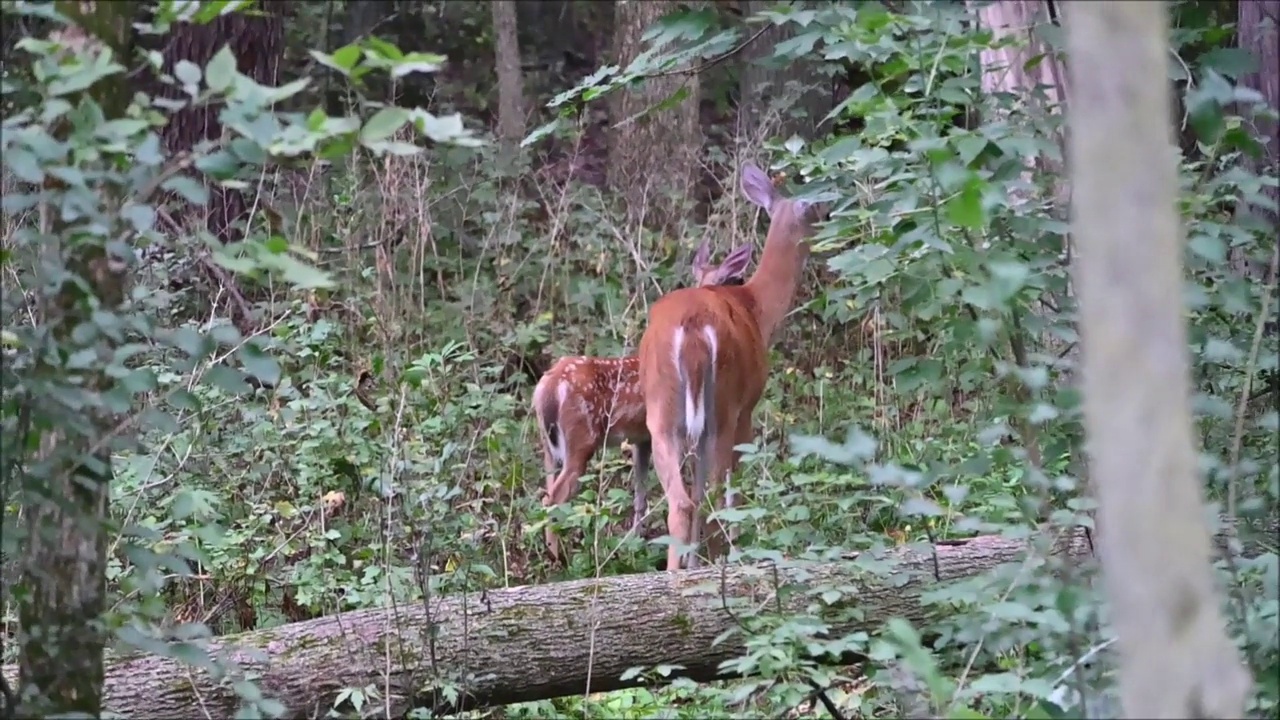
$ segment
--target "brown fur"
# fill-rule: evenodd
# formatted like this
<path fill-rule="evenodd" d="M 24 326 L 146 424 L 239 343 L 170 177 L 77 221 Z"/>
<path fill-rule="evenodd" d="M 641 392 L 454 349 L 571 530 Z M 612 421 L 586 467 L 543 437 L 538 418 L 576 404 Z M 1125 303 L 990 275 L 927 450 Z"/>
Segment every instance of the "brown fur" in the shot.
<path fill-rule="evenodd" d="M 761 261 L 752 277 L 742 287 L 700 287 L 674 291 L 656 301 L 650 310 L 647 328 L 640 342 L 640 383 L 645 400 L 647 425 L 652 441 L 653 462 L 668 502 L 668 530 L 673 539 L 684 545 L 697 544 L 702 533 L 698 508 L 705 496 L 707 481 L 718 482 L 736 469 L 739 457 L 732 447 L 751 440 L 752 412 L 763 393 L 768 374 L 767 349 L 793 301 L 817 214 L 812 205 L 783 198 L 759 169 L 749 165 L 743 172 L 743 190 L 747 197 L 770 212 L 771 221 Z M 703 433 L 686 426 L 690 399 L 702 398 Z M 686 489 L 680 466 L 688 451 L 696 451 L 692 494 Z M 674 543 L 668 550 L 667 570 L 678 570 L 682 554 Z M 704 334 L 709 329 L 714 335 L 716 352 L 712 369 L 711 343 Z M 688 555 L 690 567 L 697 565 L 696 555 Z M 679 358 L 674 358 L 679 341 Z"/>
<path fill-rule="evenodd" d="M 585 471 L 590 461 L 603 445 L 626 439 L 635 445 L 633 460 L 633 529 L 637 529 L 647 511 L 645 485 L 650 453 L 650 441 L 645 419 L 645 404 L 640 389 L 638 356 L 615 358 L 574 356 L 561 358 L 543 375 L 534 389 L 533 406 L 541 436 L 545 468 L 548 473 L 543 505 L 552 507 L 566 502 L 577 491 L 579 478 Z M 704 243 L 693 262 L 694 281 L 708 286 L 742 277 L 753 248 L 747 244 L 732 251 L 719 266 L 708 266 L 709 247 Z M 560 559 L 559 540 L 549 527 L 544 535 L 552 558 Z M 556 452 L 562 444 L 564 457 L 557 461 Z"/>

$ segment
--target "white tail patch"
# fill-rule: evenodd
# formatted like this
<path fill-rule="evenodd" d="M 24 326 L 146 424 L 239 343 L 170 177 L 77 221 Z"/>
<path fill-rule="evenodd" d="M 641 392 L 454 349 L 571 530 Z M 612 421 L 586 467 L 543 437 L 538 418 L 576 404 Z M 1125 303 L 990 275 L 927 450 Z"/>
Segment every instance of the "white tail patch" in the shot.
<path fill-rule="evenodd" d="M 703 404 L 702 393 L 695 394 L 691 383 L 684 373 L 684 367 L 681 361 L 681 355 L 685 339 L 684 327 L 677 327 L 673 335 L 672 344 L 672 357 L 680 387 L 684 389 L 684 427 L 686 439 L 689 445 L 696 445 L 706 429 L 706 409 Z M 718 342 L 714 328 L 708 325 L 703 327 L 702 334 L 708 344 L 709 361 L 714 365 L 718 349 Z"/>
<path fill-rule="evenodd" d="M 690 403 L 697 403 L 696 424 L 696 432 L 692 432 L 692 424 L 689 439 L 691 445 L 697 444 L 706 430 L 706 413 L 708 409 L 702 404 L 705 396 L 705 390 L 695 398 L 690 395 L 690 390 L 686 388 L 686 402 L 688 408 Z M 718 342 L 715 330 L 712 326 L 707 325 L 702 328 L 702 333 L 708 345 L 708 361 L 712 367 L 711 376 L 713 379 L 718 349 Z M 703 382 L 707 381 L 704 376 Z"/>
<path fill-rule="evenodd" d="M 562 421 L 558 423 L 555 441 L 552 445 L 551 452 L 553 458 L 559 467 L 563 467 L 567 461 L 567 437 Z M 563 409 L 571 386 L 566 380 L 561 380 L 557 387 L 557 408 Z M 557 413 L 558 418 L 563 418 L 563 411 Z"/>
<path fill-rule="evenodd" d="M 703 327 L 703 334 L 709 346 L 709 357 L 714 366 L 717 357 L 718 347 L 718 342 L 715 330 L 710 324 Z"/>

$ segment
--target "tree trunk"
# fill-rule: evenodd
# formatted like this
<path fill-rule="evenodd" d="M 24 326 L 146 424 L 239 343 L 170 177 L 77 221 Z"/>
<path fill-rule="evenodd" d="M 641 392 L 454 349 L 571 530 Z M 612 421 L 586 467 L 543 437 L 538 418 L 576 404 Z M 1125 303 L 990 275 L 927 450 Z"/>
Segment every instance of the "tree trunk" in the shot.
<path fill-rule="evenodd" d="M 831 92 L 809 58 L 777 59 L 772 57 L 776 46 L 798 34 L 800 26 L 792 23 L 780 26 L 772 26 L 745 49 L 739 84 L 738 138 L 753 147 L 758 147 L 765 136 L 778 135 L 785 139 L 797 135 L 808 141 L 814 138 L 818 122 L 832 109 Z M 747 18 L 776 4 L 768 0 L 741 0 L 742 17 Z M 757 26 L 747 25 L 748 37 L 758 31 Z"/>
<path fill-rule="evenodd" d="M 1017 44 L 983 50 L 980 55 L 983 72 L 981 86 L 987 96 L 1005 93 L 1017 97 L 1028 112 L 1047 115 L 1059 112 L 1065 100 L 1067 90 L 1063 68 L 1049 45 L 1038 35 L 1037 28 L 1052 21 L 1049 7 L 1044 0 L 999 0 L 976 9 L 979 24 L 992 31 L 996 41 L 1015 35 Z M 1036 57 L 1040 58 L 1032 68 L 1027 64 Z M 1061 168 L 1043 168 L 1050 172 L 1059 172 Z M 1065 200 L 1065 195 L 1060 194 L 1059 200 Z M 999 118 L 986 118 L 991 121 Z"/>
<path fill-rule="evenodd" d="M 31 464 L 41 472 L 28 478 L 23 489 L 27 535 L 17 598 L 19 621 L 19 677 L 16 716 L 41 717 L 53 714 L 101 715 L 104 681 L 103 652 L 107 635 L 101 621 L 105 606 L 109 490 L 112 474 L 109 440 L 118 419 L 92 404 L 84 410 L 91 419 L 86 428 L 42 429 L 41 461 Z M 108 258 L 103 241 L 74 241 L 75 228 L 61 224 L 62 213 L 53 209 L 51 235 L 63 243 L 50 251 L 65 253 L 66 268 L 76 282 L 59 276 L 57 292 L 43 297 L 43 315 L 59 350 L 76 351 L 73 332 L 91 321 L 92 312 L 116 313 L 125 298 L 125 277 Z M 101 53 L 109 46 L 117 59 L 131 57 L 136 2 L 61 1 L 55 8 L 74 24 L 56 30 L 68 45 L 85 45 L 90 53 Z M 125 75 L 118 74 L 100 80 L 86 92 L 108 120 L 123 118 L 130 98 Z M 85 391 L 103 393 L 112 386 L 105 373 L 89 371 L 80 380 Z M 56 382 L 72 382 L 60 364 L 41 359 L 35 371 Z M 34 427 L 44 427 L 49 416 L 43 416 Z"/>
<path fill-rule="evenodd" d="M 1182 305 L 1182 237 L 1177 209 L 1178 187 L 1175 144 L 1169 117 L 1169 82 L 1151 80 L 1165 77 L 1168 56 L 1166 7 L 1160 3 L 1069 3 L 1067 25 L 1072 88 L 1070 163 L 1074 196 L 1072 229 L 1081 252 L 1074 265 L 1080 300 L 1084 413 L 1093 484 L 1099 500 L 1101 554 L 1112 619 L 1118 636 L 1121 697 L 1126 717 L 1241 717 L 1251 681 L 1234 644 L 1226 634 L 1210 561 L 1211 543 L 1204 517 L 1189 397 L 1190 374 Z"/>
<path fill-rule="evenodd" d="M 221 47 L 229 43 L 237 59 L 238 70 L 261 84 L 275 85 L 284 49 L 283 21 L 276 4 L 269 3 L 259 9 L 262 14 L 235 12 L 221 15 L 207 24 L 179 23 L 174 25 L 161 52 L 166 72 L 172 73 L 178 60 L 186 60 L 204 68 Z M 185 107 L 172 115 L 162 134 L 170 154 L 188 151 L 203 140 L 221 138 L 222 132 L 217 106 L 199 105 Z M 238 190 L 211 186 L 206 228 L 224 243 L 238 241 L 243 237 L 243 231 L 235 226 L 248 220 L 249 204 L 245 194 Z M 154 95 L 179 100 L 187 99 L 179 87 L 152 82 Z"/>
<path fill-rule="evenodd" d="M 372 686 L 389 691 L 388 712 L 401 718 L 411 706 L 445 711 L 607 691 L 643 684 L 645 679 L 620 680 L 628 667 L 673 664 L 684 666 L 662 682 L 685 676 L 702 682 L 716 679 L 720 662 L 742 655 L 741 636 L 730 634 L 726 642 L 716 645 L 713 639 L 737 627 L 740 619 L 727 613 L 725 603 L 749 601 L 753 607 L 774 607 L 778 583 L 800 586 L 800 591 L 786 594 L 781 613 L 804 613 L 812 599 L 802 589 L 819 585 L 843 585 L 864 614 L 859 621 L 834 620 L 828 634 L 835 637 L 861 629 L 874 630 L 892 615 L 926 623 L 929 615 L 919 596 L 939 582 L 969 578 L 1025 557 L 1026 543 L 990 536 L 935 547 L 937 554 L 901 549 L 890 554 L 901 561 L 890 585 L 877 584 L 853 562 L 785 567 L 741 566 L 675 573 L 650 573 L 471 593 L 392 608 L 356 611 L 223 638 L 208 644 L 212 653 L 236 659 L 241 672 L 256 672 L 263 693 L 285 704 L 286 717 L 314 716 L 314 710 L 326 711 L 343 688 Z M 134 717 L 232 717 L 238 701 L 226 686 L 170 658 L 150 656 L 118 659 L 107 672 L 107 708 Z M 1088 558 L 1091 546 L 1081 530 L 1059 537 L 1053 550 L 1077 561 Z M 1265 528 L 1240 527 L 1248 555 L 1261 552 L 1264 544 L 1247 542 L 1256 535 L 1266 541 L 1280 528 L 1273 517 Z M 431 682 L 457 682 L 463 700 L 452 706 L 430 693 Z"/>
<path fill-rule="evenodd" d="M 612 96 L 610 105 L 609 184 L 626 198 L 629 220 L 634 224 L 643 224 L 673 232 L 679 223 L 686 199 L 692 197 L 701 144 L 701 130 L 699 120 L 699 79 L 695 73 L 647 78 L 636 86 L 619 90 Z M 643 50 L 642 34 L 665 14 L 677 10 L 681 5 L 673 0 L 619 0 L 617 4 L 613 54 L 615 63 L 624 68 Z M 684 97 L 669 107 L 653 109 L 678 93 Z"/>
<path fill-rule="evenodd" d="M 506 162 L 513 159 L 524 136 L 526 119 L 516 7 L 515 0 L 495 0 L 491 3 L 495 40 L 495 62 L 498 79 L 498 132 Z"/>
<path fill-rule="evenodd" d="M 1258 71 L 1240 78 L 1242 84 L 1259 92 L 1272 110 L 1280 110 L 1280 0 L 1242 0 L 1238 4 L 1238 22 L 1239 46 L 1252 54 L 1258 64 Z M 1256 138 L 1265 144 L 1265 156 L 1253 163 L 1253 169 L 1258 175 L 1280 173 L 1280 124 L 1273 120 L 1253 117 Z M 1233 248 L 1231 260 L 1234 269 L 1241 274 L 1247 273 L 1258 279 L 1265 279 L 1267 272 L 1267 262 L 1249 264 L 1242 248 Z M 1280 219 L 1275 213 L 1260 207 L 1243 208 L 1274 229 Z M 1263 190 L 1273 202 L 1280 203 L 1280 191 L 1273 187 Z"/>
<path fill-rule="evenodd" d="M 343 21 L 341 46 L 353 43 L 374 32 L 379 23 L 391 15 L 393 9 L 391 0 L 361 0 L 346 2 L 346 10 Z"/>
<path fill-rule="evenodd" d="M 981 83 L 983 93 L 989 97 L 1004 94 L 1015 96 L 1026 113 L 1032 117 L 1046 117 L 1062 111 L 1067 89 L 1062 65 L 1047 42 L 1039 36 L 1038 28 L 1054 20 L 1047 0 L 1000 0 L 975 9 L 979 24 L 991 30 L 996 40 L 1015 38 L 1015 44 L 983 50 L 979 56 L 983 71 Z M 1026 417 L 1018 419 L 1017 429 L 1028 456 L 1028 463 L 1038 470 L 1041 466 L 1042 454 L 1037 430 Z M 1019 366 L 1026 367 L 1026 360 L 1036 349 L 1029 348 L 1024 328 L 1016 322 L 1010 329 L 1011 340 L 1010 359 Z M 1026 160 L 1023 180 L 1032 188 L 1033 174 L 1037 168 L 1048 176 L 1061 177 L 1063 168 L 1044 157 Z M 1076 351 L 1051 332 L 1044 331 L 1034 341 L 1056 354 L 1066 351 L 1066 357 L 1074 359 Z M 1054 206 L 1064 215 L 1069 201 L 1069 185 L 1059 182 L 1051 191 Z M 1022 382 L 1013 382 L 1013 395 L 1020 402 L 1028 402 L 1031 394 Z M 988 123 L 1006 121 L 1008 109 L 1001 109 L 985 119 Z M 1031 305 L 1030 311 L 1039 316 L 1052 311 L 1044 302 Z M 1016 189 L 1013 200 L 1023 203 L 1037 200 Z M 1041 58 L 1031 68 L 1027 65 L 1036 57 Z M 975 4 L 970 0 L 971 10 Z"/>

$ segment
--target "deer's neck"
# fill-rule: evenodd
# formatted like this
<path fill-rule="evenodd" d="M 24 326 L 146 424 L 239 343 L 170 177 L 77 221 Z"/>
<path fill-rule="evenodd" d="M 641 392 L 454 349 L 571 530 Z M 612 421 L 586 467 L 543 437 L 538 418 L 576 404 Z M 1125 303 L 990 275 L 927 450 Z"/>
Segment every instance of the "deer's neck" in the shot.
<path fill-rule="evenodd" d="M 756 303 L 756 315 L 760 330 L 767 343 L 772 343 L 775 334 L 792 306 L 803 267 L 809 252 L 808 244 L 791 218 L 777 218 L 791 222 L 775 222 L 771 224 L 760 261 L 755 272 L 745 286 L 751 293 Z"/>

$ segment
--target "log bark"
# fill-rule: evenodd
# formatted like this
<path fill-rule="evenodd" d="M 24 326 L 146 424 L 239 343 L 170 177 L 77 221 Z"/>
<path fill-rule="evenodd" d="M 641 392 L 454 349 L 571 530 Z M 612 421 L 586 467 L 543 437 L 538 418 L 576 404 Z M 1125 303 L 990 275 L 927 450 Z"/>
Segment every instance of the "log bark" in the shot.
<path fill-rule="evenodd" d="M 1084 414 L 1093 484 L 1099 501 L 1100 553 L 1118 648 L 1121 699 L 1126 717 L 1241 718 L 1252 679 L 1226 629 L 1211 562 L 1211 534 L 1203 516 L 1190 397 L 1191 383 L 1182 296 L 1182 233 L 1178 213 L 1177 153 L 1168 116 L 1169 84 L 1160 79 L 1168 63 L 1167 9 L 1160 2 L 1070 3 L 1066 22 L 1071 78 L 1069 165 L 1074 195 L 1072 230 L 1081 251 L 1073 266 L 1080 297 Z"/>
<path fill-rule="evenodd" d="M 513 588 L 439 598 L 415 605 L 351 612 L 217 639 L 206 646 L 214 655 L 236 661 L 239 676 L 251 671 L 265 694 L 285 704 L 287 717 L 323 716 L 343 688 L 375 687 L 389 697 L 385 707 L 394 718 L 417 706 L 440 710 L 497 705 L 619 689 L 644 683 L 619 679 L 630 666 L 683 665 L 666 680 L 684 676 L 702 682 L 718 678 L 718 665 L 742 654 L 741 637 L 732 636 L 719 645 L 712 642 L 738 622 L 725 608 L 745 601 L 758 608 L 774 608 L 779 585 L 798 584 L 800 588 L 783 596 L 782 613 L 799 613 L 814 600 L 803 590 L 821 585 L 851 586 L 863 618 L 856 624 L 834 623 L 829 634 L 836 637 L 858 629 L 874 630 L 892 615 L 920 623 L 930 620 L 918 596 L 938 583 L 971 577 L 1025 557 L 1027 544 L 993 536 L 939 545 L 935 553 L 909 549 L 897 550 L 899 582 L 872 583 L 858 562 L 783 567 L 739 566 L 677 573 L 654 573 Z M 232 717 L 238 698 L 203 671 L 169 658 L 142 656 L 112 660 L 107 670 L 105 709 L 132 717 Z M 1061 537 L 1052 551 L 1076 561 L 1090 556 L 1089 542 L 1081 530 Z M 451 707 L 431 691 L 432 682 L 455 680 L 465 699 Z M 1273 518 L 1265 531 L 1240 533 L 1247 540 L 1257 534 L 1270 538 L 1279 527 Z M 6 665 L 4 675 L 12 679 L 17 670 Z"/>

